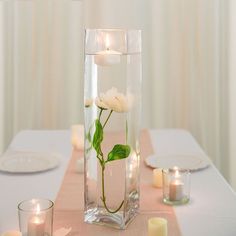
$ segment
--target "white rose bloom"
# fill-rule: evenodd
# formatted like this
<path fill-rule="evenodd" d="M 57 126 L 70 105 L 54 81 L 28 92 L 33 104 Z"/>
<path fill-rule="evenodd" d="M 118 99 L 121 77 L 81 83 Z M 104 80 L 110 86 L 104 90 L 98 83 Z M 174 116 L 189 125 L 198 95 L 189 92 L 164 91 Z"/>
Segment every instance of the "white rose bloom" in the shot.
<path fill-rule="evenodd" d="M 122 113 L 123 112 L 128 112 L 131 106 L 131 100 L 123 94 L 118 92 L 116 88 L 113 87 L 105 93 L 101 93 L 99 98 L 107 107 L 116 112 Z M 99 107 L 101 107 L 100 105 Z"/>
<path fill-rule="evenodd" d="M 105 104 L 103 100 L 99 97 L 98 96 L 95 100 L 95 102 L 96 106 L 102 109 L 106 109 L 105 110 L 110 108 L 106 105 L 108 104 Z"/>

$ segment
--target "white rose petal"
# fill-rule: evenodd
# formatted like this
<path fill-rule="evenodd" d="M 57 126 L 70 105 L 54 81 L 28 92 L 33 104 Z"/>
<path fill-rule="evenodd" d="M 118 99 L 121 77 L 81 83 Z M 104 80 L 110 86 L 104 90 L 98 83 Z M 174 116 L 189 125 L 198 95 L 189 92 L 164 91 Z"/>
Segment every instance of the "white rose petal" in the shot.
<path fill-rule="evenodd" d="M 97 97 L 95 100 L 95 102 L 96 106 L 102 109 L 108 109 L 110 108 L 106 105 L 108 104 L 105 104 L 103 100 L 101 98 Z"/>
<path fill-rule="evenodd" d="M 91 97 L 90 99 L 86 99 L 85 102 L 85 107 L 87 107 L 87 108 L 91 106 L 92 106 L 93 102 L 93 100 Z"/>

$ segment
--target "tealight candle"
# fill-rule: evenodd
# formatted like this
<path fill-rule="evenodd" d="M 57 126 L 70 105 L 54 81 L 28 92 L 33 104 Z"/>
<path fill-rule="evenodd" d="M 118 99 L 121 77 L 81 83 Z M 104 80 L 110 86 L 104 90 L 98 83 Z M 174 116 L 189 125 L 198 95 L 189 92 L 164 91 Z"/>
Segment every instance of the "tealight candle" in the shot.
<path fill-rule="evenodd" d="M 28 235 L 33 236 L 44 236 L 45 228 L 45 221 L 41 212 L 40 211 L 40 207 L 38 204 L 36 210 L 33 214 L 32 212 L 33 216 L 29 219 L 28 226 Z"/>
<path fill-rule="evenodd" d="M 175 167 L 171 169 L 164 169 L 163 172 L 163 182 L 164 186 L 163 191 L 163 199 L 164 203 L 171 204 L 171 205 L 176 204 L 183 204 L 188 202 L 189 200 L 189 193 L 190 175 L 189 170 L 184 169 L 180 169 L 177 167 Z"/>
<path fill-rule="evenodd" d="M 163 218 L 153 217 L 155 218 L 150 218 L 148 221 L 148 236 L 167 236 L 167 231 L 168 233 L 167 226 L 167 220 Z"/>
<path fill-rule="evenodd" d="M 153 186 L 159 188 L 163 187 L 162 186 L 162 169 L 154 169 L 153 172 Z"/>
<path fill-rule="evenodd" d="M 39 236 L 52 235 L 53 212 L 53 205 L 54 205 L 52 201 L 45 199 L 33 199 L 29 200 L 26 200 L 18 204 L 19 220 L 20 230 L 22 234 L 22 235 L 29 236 Z"/>
<path fill-rule="evenodd" d="M 170 183 L 170 188 L 169 199 L 172 201 L 178 201 L 182 199 L 183 197 L 183 182 L 180 181 L 180 177 L 181 177 L 179 173 L 179 171 L 177 167 L 175 167 L 174 180 L 173 179 Z"/>
<path fill-rule="evenodd" d="M 178 180 L 175 180 L 170 183 L 170 188 L 169 199 L 172 201 L 178 201 L 182 199 L 183 197 L 183 184 L 182 182 Z"/>

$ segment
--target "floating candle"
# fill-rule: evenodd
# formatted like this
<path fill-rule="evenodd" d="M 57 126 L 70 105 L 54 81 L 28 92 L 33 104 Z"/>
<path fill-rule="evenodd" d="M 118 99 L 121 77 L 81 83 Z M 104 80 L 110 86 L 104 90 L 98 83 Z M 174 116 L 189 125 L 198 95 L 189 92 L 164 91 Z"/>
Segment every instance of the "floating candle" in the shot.
<path fill-rule="evenodd" d="M 111 47 L 111 43 L 110 40 L 109 35 L 106 35 L 105 43 L 106 49 L 106 50 L 98 52 L 95 56 L 94 59 L 95 64 L 99 65 L 100 66 L 108 66 L 121 63 L 120 62 L 120 57 L 121 53 L 117 51 L 111 50 L 110 45 Z"/>

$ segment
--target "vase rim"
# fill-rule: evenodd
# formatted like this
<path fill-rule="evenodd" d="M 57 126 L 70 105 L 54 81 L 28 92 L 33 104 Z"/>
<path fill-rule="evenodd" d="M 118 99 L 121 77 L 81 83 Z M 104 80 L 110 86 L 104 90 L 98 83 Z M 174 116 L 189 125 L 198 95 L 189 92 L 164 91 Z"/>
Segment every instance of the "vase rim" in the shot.
<path fill-rule="evenodd" d="M 141 29 L 125 28 L 85 28 L 85 31 L 112 31 L 116 32 L 115 31 L 119 32 L 119 31 L 123 32 L 127 32 L 134 31 L 139 32 L 143 31 Z"/>

